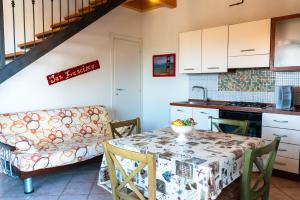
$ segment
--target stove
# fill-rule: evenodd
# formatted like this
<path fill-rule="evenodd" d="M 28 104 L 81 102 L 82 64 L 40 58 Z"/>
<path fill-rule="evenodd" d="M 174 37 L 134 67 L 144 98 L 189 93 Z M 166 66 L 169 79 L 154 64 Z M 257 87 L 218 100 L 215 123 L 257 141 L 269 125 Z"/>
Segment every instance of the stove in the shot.
<path fill-rule="evenodd" d="M 235 106 L 239 107 L 252 108 L 265 109 L 271 106 L 270 104 L 255 102 L 230 102 L 225 105 L 227 106 Z"/>

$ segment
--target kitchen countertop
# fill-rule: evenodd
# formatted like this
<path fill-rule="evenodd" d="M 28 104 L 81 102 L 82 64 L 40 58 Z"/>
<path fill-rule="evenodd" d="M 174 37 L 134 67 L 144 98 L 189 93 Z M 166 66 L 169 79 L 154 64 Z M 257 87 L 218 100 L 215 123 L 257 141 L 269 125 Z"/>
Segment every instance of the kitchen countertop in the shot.
<path fill-rule="evenodd" d="M 200 100 L 191 99 L 188 101 L 195 102 L 201 102 L 199 103 L 191 104 L 187 101 L 179 102 L 174 102 L 170 103 L 170 105 L 175 106 L 193 107 L 198 108 L 208 108 L 225 110 L 240 111 L 250 112 L 267 113 L 285 114 L 290 115 L 299 115 L 300 117 L 300 107 L 296 107 L 293 111 L 281 110 L 276 109 L 274 105 L 269 103 L 270 107 L 264 108 L 265 109 L 246 107 L 233 106 L 229 106 L 225 105 L 229 102 L 223 101 L 210 101 L 207 103 L 204 102 Z"/>

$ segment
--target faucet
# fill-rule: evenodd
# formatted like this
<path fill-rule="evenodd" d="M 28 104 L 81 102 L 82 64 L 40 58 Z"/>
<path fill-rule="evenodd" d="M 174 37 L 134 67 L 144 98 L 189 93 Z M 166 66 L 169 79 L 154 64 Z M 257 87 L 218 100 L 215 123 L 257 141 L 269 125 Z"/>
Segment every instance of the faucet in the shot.
<path fill-rule="evenodd" d="M 207 88 L 206 88 L 202 86 L 194 86 L 192 87 L 192 91 L 195 89 L 199 89 L 203 90 L 203 100 L 204 102 L 208 102 L 208 92 Z"/>

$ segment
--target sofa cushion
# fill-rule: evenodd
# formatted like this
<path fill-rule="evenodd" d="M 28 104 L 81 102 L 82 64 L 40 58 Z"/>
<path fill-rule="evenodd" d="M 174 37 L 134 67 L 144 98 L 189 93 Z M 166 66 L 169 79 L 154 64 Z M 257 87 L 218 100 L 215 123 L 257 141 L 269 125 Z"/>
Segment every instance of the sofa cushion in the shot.
<path fill-rule="evenodd" d="M 16 152 L 21 153 L 34 153 L 38 152 L 38 150 L 35 146 L 33 142 L 25 137 L 21 136 L 17 136 L 19 137 L 16 137 L 16 143 L 15 148 L 16 146 Z"/>
<path fill-rule="evenodd" d="M 103 154 L 103 149 L 101 143 L 109 138 L 102 136 L 92 136 L 88 138 L 83 137 L 77 138 L 58 144 L 48 143 L 39 147 L 38 152 L 32 153 L 23 153 L 13 152 L 13 165 L 17 167 L 20 171 L 27 172 L 48 168 L 66 165 L 90 159 Z"/>
<path fill-rule="evenodd" d="M 85 107 L 79 107 L 63 109 L 46 110 L 30 112 L 25 112 L 9 114 L 4 114 L 0 115 L 0 141 L 5 142 L 14 147 L 16 143 L 15 137 L 24 137 L 33 142 L 37 146 L 42 146 L 48 143 L 59 144 L 77 137 L 103 136 L 105 137 L 109 135 L 109 131 L 108 124 L 110 120 L 107 112 L 105 108 L 101 106 L 89 106 Z"/>

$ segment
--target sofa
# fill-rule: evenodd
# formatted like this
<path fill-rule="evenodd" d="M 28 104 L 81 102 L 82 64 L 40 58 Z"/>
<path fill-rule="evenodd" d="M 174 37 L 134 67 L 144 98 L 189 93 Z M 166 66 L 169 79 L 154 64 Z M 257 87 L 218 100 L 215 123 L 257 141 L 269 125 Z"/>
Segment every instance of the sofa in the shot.
<path fill-rule="evenodd" d="M 110 119 L 106 109 L 102 106 L 88 106 L 86 107 L 78 107 L 63 109 L 45 110 L 30 112 L 24 112 L 9 114 L 4 114 L 0 115 L 0 145 L 10 151 L 10 158 L 6 162 L 11 162 L 12 168 L 16 170 L 19 177 L 24 180 L 24 193 L 33 193 L 32 181 L 32 177 L 54 171 L 62 167 L 82 162 L 103 155 L 102 142 L 110 138 L 110 133 L 109 125 Z"/>

